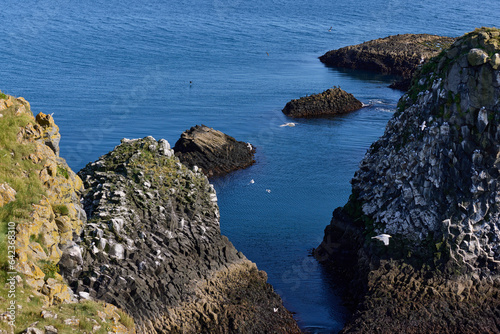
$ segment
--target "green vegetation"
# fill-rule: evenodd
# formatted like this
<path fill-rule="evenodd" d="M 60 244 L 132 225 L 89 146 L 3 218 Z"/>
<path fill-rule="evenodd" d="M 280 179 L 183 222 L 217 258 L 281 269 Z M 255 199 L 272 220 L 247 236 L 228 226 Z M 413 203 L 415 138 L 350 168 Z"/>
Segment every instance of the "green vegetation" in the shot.
<path fill-rule="evenodd" d="M 39 261 L 38 265 L 45 275 L 45 281 L 49 278 L 56 278 L 56 274 L 59 273 L 59 266 L 51 261 L 42 260 L 40 261 Z"/>
<path fill-rule="evenodd" d="M 27 114 L 15 115 L 15 105 L 1 111 L 3 115 L 0 119 L 0 183 L 6 183 L 16 191 L 16 200 L 0 208 L 0 266 L 5 265 L 6 257 L 6 240 L 7 226 L 8 222 L 22 223 L 28 220 L 32 208 L 32 204 L 38 203 L 45 191 L 38 175 L 44 163 L 34 164 L 31 160 L 24 158 L 35 151 L 34 143 L 19 143 L 17 137 L 20 130 L 29 124 L 34 122 L 33 118 Z"/>
<path fill-rule="evenodd" d="M 67 215 L 69 214 L 69 210 L 67 206 L 63 204 L 59 205 L 56 205 L 52 206 L 53 211 L 58 215 Z"/>
<path fill-rule="evenodd" d="M 67 179 L 69 179 L 69 173 L 67 169 L 63 167 L 59 166 L 57 166 L 57 175 L 64 177 Z"/>

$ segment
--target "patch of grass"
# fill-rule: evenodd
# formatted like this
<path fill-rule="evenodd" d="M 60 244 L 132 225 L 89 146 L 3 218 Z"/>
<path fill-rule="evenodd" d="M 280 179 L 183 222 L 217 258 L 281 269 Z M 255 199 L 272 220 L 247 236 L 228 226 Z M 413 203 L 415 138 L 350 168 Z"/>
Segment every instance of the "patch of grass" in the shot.
<path fill-rule="evenodd" d="M 39 177 L 39 173 L 44 163 L 34 164 L 31 160 L 23 158 L 36 151 L 34 143 L 19 143 L 17 137 L 20 130 L 29 124 L 34 123 L 34 119 L 28 114 L 16 115 L 14 105 L 2 111 L 3 116 L 0 120 L 0 183 L 6 183 L 17 192 L 15 201 L 12 202 L 0 208 L 0 265 L 6 262 L 6 235 L 8 222 L 22 223 L 27 221 L 30 217 L 32 209 L 32 205 L 38 203 L 45 191 Z"/>
<path fill-rule="evenodd" d="M 63 167 L 59 166 L 57 166 L 57 175 L 64 177 L 67 179 L 69 179 L 69 173 L 67 169 Z"/>
<path fill-rule="evenodd" d="M 59 205 L 56 205 L 52 206 L 53 212 L 59 215 L 67 215 L 69 214 L 69 210 L 67 206 L 63 204 Z"/>
<path fill-rule="evenodd" d="M 45 274 L 45 278 L 44 279 L 46 280 L 50 278 L 55 278 L 57 273 L 59 272 L 59 266 L 56 264 L 52 262 L 44 260 L 40 260 L 38 264 L 40 268 L 44 273 Z"/>
<path fill-rule="evenodd" d="M 119 314 L 120 318 L 120 323 L 126 327 L 126 328 L 131 329 L 135 327 L 134 321 L 132 317 L 125 312 L 120 309 L 116 312 Z"/>

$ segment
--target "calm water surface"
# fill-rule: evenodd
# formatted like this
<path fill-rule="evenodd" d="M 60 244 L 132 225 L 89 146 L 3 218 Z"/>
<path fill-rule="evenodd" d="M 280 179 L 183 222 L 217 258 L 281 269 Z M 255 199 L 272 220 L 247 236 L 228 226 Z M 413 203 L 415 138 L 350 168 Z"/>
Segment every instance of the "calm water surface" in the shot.
<path fill-rule="evenodd" d="M 457 36 L 478 27 L 498 25 L 497 1 L 428 1 L 381 0 L 369 1 L 214 0 L 156 1 L 151 0 L 23 1 L 5 0 L 0 13 L 0 89 L 7 93 L 27 98 L 35 112 L 53 113 L 62 135 L 61 154 L 75 171 L 112 149 L 122 137 L 134 138 L 149 135 L 175 142 L 183 131 L 196 124 L 206 124 L 257 146 L 257 165 L 214 181 L 219 197 L 222 230 L 242 252 L 264 270 L 290 310 L 294 311 L 301 327 L 316 333 L 336 332 L 342 327 L 346 313 L 331 284 L 335 279 L 326 277 L 308 252 L 319 244 L 333 209 L 345 203 L 350 192 L 349 181 L 370 144 L 381 135 L 401 93 L 386 87 L 392 78 L 362 72 L 340 71 L 324 67 L 316 58 L 327 50 L 399 33 L 428 33 Z M 371 106 L 346 116 L 321 120 L 300 120 L 294 128 L 278 126 L 289 121 L 280 111 L 288 100 L 327 89 L 334 85 L 340 86 Z"/>

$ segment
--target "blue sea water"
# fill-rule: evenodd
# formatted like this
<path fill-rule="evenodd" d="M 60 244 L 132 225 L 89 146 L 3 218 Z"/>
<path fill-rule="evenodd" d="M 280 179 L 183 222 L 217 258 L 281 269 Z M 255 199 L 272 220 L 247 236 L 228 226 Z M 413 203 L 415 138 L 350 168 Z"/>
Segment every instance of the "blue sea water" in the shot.
<path fill-rule="evenodd" d="M 219 199 L 222 232 L 251 260 L 268 273 L 269 281 L 281 295 L 303 329 L 316 333 L 336 332 L 342 328 L 346 313 L 335 289 L 335 277 L 327 277 L 308 252 L 320 243 L 333 209 L 344 204 L 350 192 L 349 181 L 370 144 L 382 134 L 387 121 L 391 116 L 401 92 L 387 88 L 392 78 L 370 73 L 326 68 L 316 58 L 328 50 L 398 33 L 426 33 L 457 36 L 481 26 L 497 26 L 500 18 L 496 0 L 463 1 L 349 0 L 322 1 L 260 0 L 181 0 L 177 1 L 143 0 L 24 1 L 4 0 L 0 17 L 0 88 L 3 92 L 27 98 L 35 112 L 53 113 L 62 135 L 61 154 L 75 171 L 112 149 L 123 137 L 134 138 L 150 135 L 168 140 L 173 145 L 183 131 L 197 124 L 204 124 L 251 143 L 257 148 L 256 165 L 214 181 Z M 288 100 L 327 89 L 338 85 L 370 106 L 345 116 L 326 119 L 299 120 L 296 127 L 278 127 L 289 120 L 280 112 Z"/>

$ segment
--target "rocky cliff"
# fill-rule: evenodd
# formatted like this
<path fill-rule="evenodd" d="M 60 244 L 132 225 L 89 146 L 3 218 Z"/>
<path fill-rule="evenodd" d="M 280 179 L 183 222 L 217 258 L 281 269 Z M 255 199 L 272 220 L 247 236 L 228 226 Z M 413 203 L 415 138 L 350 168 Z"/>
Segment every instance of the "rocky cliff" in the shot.
<path fill-rule="evenodd" d="M 181 162 L 191 168 L 195 167 L 200 168 L 202 173 L 209 177 L 221 176 L 233 171 L 246 168 L 250 166 L 255 162 L 254 158 L 255 148 L 249 143 L 238 141 L 234 138 L 219 131 L 204 125 L 197 125 L 182 133 L 181 137 L 176 143 L 174 147 L 175 154 Z"/>
<path fill-rule="evenodd" d="M 96 333 L 111 332 L 131 333 L 135 331 L 129 317 L 113 306 L 95 302 L 79 303 L 59 272 L 58 263 L 73 246 L 73 234 L 79 234 L 86 220 L 85 213 L 80 203 L 80 194 L 84 188 L 82 182 L 59 155 L 59 130 L 51 115 L 40 113 L 35 118 L 27 101 L 0 93 L 0 216 L 1 220 L 0 249 L 1 256 L 0 297 L 0 333 L 20 332 L 25 329 L 38 333 L 50 333 L 85 329 Z"/>
<path fill-rule="evenodd" d="M 345 332 L 378 332 L 404 331 L 408 333 L 429 333 L 500 332 L 500 247 L 499 165 L 500 147 L 500 30 L 492 28 L 482 28 L 463 36 L 418 70 L 408 93 L 400 99 L 397 112 L 388 124 L 384 134 L 368 151 L 352 181 L 352 195 L 346 206 L 335 211 L 332 221 L 325 231 L 325 239 L 315 252 L 316 257 L 352 281 L 355 315 L 345 328 Z M 384 232 L 392 236 L 388 247 L 371 237 Z"/>
<path fill-rule="evenodd" d="M 287 103 L 282 111 L 286 115 L 290 117 L 304 118 L 311 117 L 322 117 L 343 114 L 357 110 L 363 107 L 363 104 L 351 94 L 346 92 L 337 86 L 321 93 L 292 100 Z"/>
<path fill-rule="evenodd" d="M 388 74 L 396 75 L 402 77 L 403 81 L 399 82 L 396 87 L 407 91 L 412 75 L 418 66 L 432 57 L 438 55 L 440 51 L 449 46 L 454 40 L 453 38 L 424 34 L 404 34 L 402 35 L 396 35 L 369 41 L 356 45 L 344 47 L 340 49 L 329 51 L 320 57 L 320 61 L 329 66 L 373 71 Z"/>
<path fill-rule="evenodd" d="M 218 205 L 215 191 L 198 168 L 189 169 L 176 158 L 167 141 L 147 137 L 143 139 L 125 140 L 113 150 L 78 172 L 86 188 L 83 202 L 88 219 L 77 242 L 82 253 L 77 252 L 60 266 L 76 294 L 105 301 L 121 307 L 133 316 L 141 333 L 196 333 L 267 332 L 296 333 L 300 332 L 291 315 L 283 306 L 280 298 L 266 282 L 266 274 L 261 272 L 220 233 Z"/>

